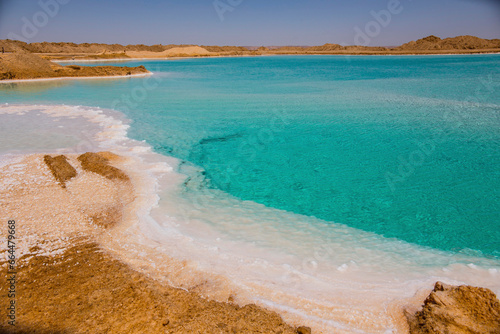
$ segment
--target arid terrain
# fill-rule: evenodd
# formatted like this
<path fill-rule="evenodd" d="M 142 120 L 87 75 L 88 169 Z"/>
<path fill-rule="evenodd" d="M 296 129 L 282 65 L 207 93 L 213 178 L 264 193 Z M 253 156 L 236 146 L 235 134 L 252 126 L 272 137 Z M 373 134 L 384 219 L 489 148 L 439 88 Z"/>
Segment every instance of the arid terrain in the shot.
<path fill-rule="evenodd" d="M 0 333 L 252 333 L 311 334 L 308 323 L 287 323 L 276 313 L 254 304 L 238 303 L 237 295 L 215 300 L 197 290 L 202 283 L 186 287 L 175 287 L 148 275 L 123 261 L 102 243 L 103 235 L 110 234 L 124 222 L 123 218 L 138 195 L 127 167 L 127 158 L 108 152 L 75 155 L 27 155 L 12 163 L 0 166 L 0 178 L 4 186 L 0 191 L 0 218 L 4 221 L 16 220 L 16 234 L 23 236 L 17 245 L 16 280 L 16 327 L 11 326 L 5 316 L 0 323 Z M 61 65 L 54 60 L 88 60 L 197 57 L 247 56 L 293 54 L 307 55 L 338 54 L 367 55 L 500 53 L 500 39 L 487 40 L 471 36 L 463 36 L 442 39 L 433 35 L 392 48 L 338 45 L 270 47 L 171 45 L 143 45 L 48 43 L 28 43 L 0 39 L 0 48 L 6 52 L 0 55 L 0 80 L 14 80 L 71 77 L 98 77 L 144 75 L 151 73 L 144 67 Z M 500 333 L 500 301 L 490 290 L 471 286 L 451 286 L 438 282 L 424 301 L 421 309 L 406 310 L 408 331 L 413 334 L 436 333 L 441 334 Z M 0 264 L 3 277 L 9 277 L 8 249 L 3 248 L 0 252 Z M 0 306 L 5 310 L 11 301 L 6 283 L 0 286 Z"/>
<path fill-rule="evenodd" d="M 0 80 L 10 80 L 67 77 L 124 76 L 150 73 L 143 66 L 135 67 L 102 66 L 92 67 L 70 65 L 64 66 L 51 61 L 76 60 L 153 59 L 160 59 L 190 57 L 252 56 L 265 55 L 382 55 L 417 54 L 450 54 L 495 53 L 500 52 L 500 39 L 487 40 L 472 36 L 461 36 L 443 39 L 435 36 L 429 36 L 425 38 L 410 42 L 394 48 L 361 46 L 344 46 L 337 44 L 327 44 L 320 46 L 246 47 L 238 46 L 208 46 L 186 45 L 130 45 L 85 43 L 81 44 L 69 43 L 28 43 L 11 40 L 0 40 L 0 48 L 5 52 L 0 55 Z"/>
<path fill-rule="evenodd" d="M 167 45 L 158 44 L 149 46 L 141 44 L 135 45 L 84 43 L 80 44 L 70 43 L 32 43 L 28 44 L 20 41 L 6 40 L 0 40 L 0 45 L 6 52 L 26 52 L 38 54 L 49 59 L 102 59 L 125 58 L 149 58 L 227 56 L 252 55 L 295 54 L 428 54 L 457 53 L 483 53 L 500 52 L 500 39 L 489 40 L 471 36 L 461 36 L 442 39 L 432 35 L 416 41 L 412 41 L 396 47 L 368 46 L 345 46 L 329 43 L 319 46 L 292 46 L 254 47 L 232 46 L 176 45 L 171 44 Z"/>

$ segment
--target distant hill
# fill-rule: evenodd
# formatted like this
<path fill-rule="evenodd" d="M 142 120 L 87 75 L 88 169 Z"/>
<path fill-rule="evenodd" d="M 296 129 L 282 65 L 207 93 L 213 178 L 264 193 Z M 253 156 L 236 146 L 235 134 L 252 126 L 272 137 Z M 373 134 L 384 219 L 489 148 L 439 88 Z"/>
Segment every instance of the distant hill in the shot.
<path fill-rule="evenodd" d="M 64 42 L 53 43 L 55 42 L 27 43 L 21 41 L 9 40 L 0 40 L 0 48 L 3 47 L 6 51 L 15 52 L 46 53 L 71 53 L 75 54 L 82 53 L 102 53 L 106 52 L 111 53 L 123 53 L 127 51 L 133 51 L 138 52 L 142 51 L 157 52 L 162 52 L 166 50 L 178 47 L 195 46 L 193 45 L 159 45 L 159 44 L 150 46 L 141 44 L 135 45 L 108 44 L 92 43 L 82 43 L 80 44 Z"/>
<path fill-rule="evenodd" d="M 249 49 L 245 47 L 239 46 L 206 46 L 202 45 L 201 47 L 205 49 L 210 52 L 244 52 L 249 51 Z"/>
<path fill-rule="evenodd" d="M 24 42 L 11 40 L 0 40 L 0 46 L 9 52 L 23 53 L 39 53 L 48 58 L 57 58 L 62 59 L 71 55 L 81 55 L 78 57 L 97 58 L 105 58 L 150 57 L 195 56 L 253 55 L 266 54 L 369 54 L 442 53 L 451 52 L 460 53 L 483 52 L 500 52 L 500 39 L 487 40 L 472 36 L 461 36 L 442 39 L 432 35 L 427 37 L 395 47 L 344 46 L 337 44 L 328 43 L 320 46 L 272 46 L 252 47 L 234 46 L 176 45 L 172 44 L 166 45 L 157 44 L 149 46 L 144 44 L 132 45 L 88 43 L 53 43 L 45 42 L 28 44 Z"/>
<path fill-rule="evenodd" d="M 364 46 L 344 46 L 337 44 L 329 44 L 329 43 L 322 46 L 317 46 L 311 47 L 306 50 L 311 51 L 387 51 L 388 49 L 384 47 L 380 47 L 374 46 L 376 47 Z"/>
<path fill-rule="evenodd" d="M 464 50 L 487 49 L 493 49 L 500 48 L 500 39 L 493 39 L 491 40 L 483 39 L 473 36 L 468 35 L 442 39 L 433 35 L 421 39 L 407 43 L 393 49 L 394 50 Z"/>

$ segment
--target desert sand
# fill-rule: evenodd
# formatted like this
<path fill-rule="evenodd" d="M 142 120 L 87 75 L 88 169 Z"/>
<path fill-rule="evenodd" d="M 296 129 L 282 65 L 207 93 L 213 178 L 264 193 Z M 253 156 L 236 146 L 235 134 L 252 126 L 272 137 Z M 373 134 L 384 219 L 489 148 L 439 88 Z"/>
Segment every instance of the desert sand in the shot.
<path fill-rule="evenodd" d="M 192 46 L 188 47 L 178 47 L 169 49 L 161 52 L 143 51 L 128 51 L 125 53 L 127 57 L 134 58 L 156 58 L 179 57 L 187 57 L 210 56 L 217 54 L 213 52 L 210 52 L 202 47 L 196 46 Z"/>

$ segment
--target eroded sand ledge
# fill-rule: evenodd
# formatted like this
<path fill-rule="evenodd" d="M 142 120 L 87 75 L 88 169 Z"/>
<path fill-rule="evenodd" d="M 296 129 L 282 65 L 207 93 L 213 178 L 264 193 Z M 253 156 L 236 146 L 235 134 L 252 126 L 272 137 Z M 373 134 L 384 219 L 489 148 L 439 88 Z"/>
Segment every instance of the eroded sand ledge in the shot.
<path fill-rule="evenodd" d="M 67 163 L 76 169 L 76 176 L 68 172 L 64 157 L 55 160 L 64 175 L 57 179 L 57 167 L 50 169 L 44 160 L 53 162 L 56 156 L 32 155 L 20 157 L 0 167 L 1 220 L 6 223 L 9 219 L 16 219 L 16 267 L 17 271 L 16 294 L 16 327 L 9 325 L 7 317 L 1 317 L 0 332 L 25 333 L 211 333 L 308 333 L 307 328 L 294 328 L 286 324 L 278 314 L 254 305 L 238 306 L 231 298 L 226 302 L 207 300 L 195 292 L 172 287 L 161 283 L 133 269 L 117 259 L 100 244 L 99 240 L 117 226 L 128 204 L 133 203 L 135 196 L 131 182 L 122 171 L 110 165 L 119 165 L 120 157 L 108 153 L 87 156 L 67 155 Z M 5 309 L 9 301 L 5 284 L 0 287 L 1 308 Z M 1 265 L 3 278 L 7 275 L 6 248 L 2 247 Z M 7 229 L 2 228 L 2 237 Z"/>
<path fill-rule="evenodd" d="M 81 79 L 109 77 L 126 77 L 152 74 L 144 66 L 132 67 L 104 66 L 97 66 L 93 67 L 72 65 L 64 66 L 57 64 L 33 54 L 27 53 L 14 53 L 10 54 L 0 54 L 0 82 L 13 82 L 22 80 L 51 79 L 58 79 L 79 78 Z"/>

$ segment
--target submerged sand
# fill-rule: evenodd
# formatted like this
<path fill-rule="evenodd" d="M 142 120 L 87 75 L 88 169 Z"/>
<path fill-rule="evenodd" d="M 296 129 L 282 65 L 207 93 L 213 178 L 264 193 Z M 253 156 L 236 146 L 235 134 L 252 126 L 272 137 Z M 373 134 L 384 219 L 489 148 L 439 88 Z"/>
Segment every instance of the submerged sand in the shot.
<path fill-rule="evenodd" d="M 11 301 L 16 300 L 15 325 L 9 324 L 6 315 L 0 319 L 0 332 L 19 333 L 308 333 L 308 328 L 295 328 L 285 323 L 279 315 L 255 305 L 237 305 L 231 295 L 225 302 L 205 299 L 193 289 L 177 288 L 154 279 L 119 260 L 102 242 L 120 228 L 121 218 L 136 198 L 132 181 L 120 170 L 126 163 L 125 159 L 107 153 L 98 155 L 66 155 L 67 159 L 40 155 L 20 156 L 0 166 L 0 220 L 6 224 L 2 231 L 2 240 L 7 241 L 7 222 L 15 219 L 15 255 L 16 259 L 15 268 L 8 268 L 8 251 L 2 246 L 1 267 L 3 278 L 13 269 L 16 273 L 16 292 L 14 298 L 8 297 L 8 288 L 4 283 L 0 287 L 0 306 L 5 310 Z M 76 175 L 65 165 L 65 161 L 75 169 Z M 58 177 L 60 171 L 64 177 Z"/>

